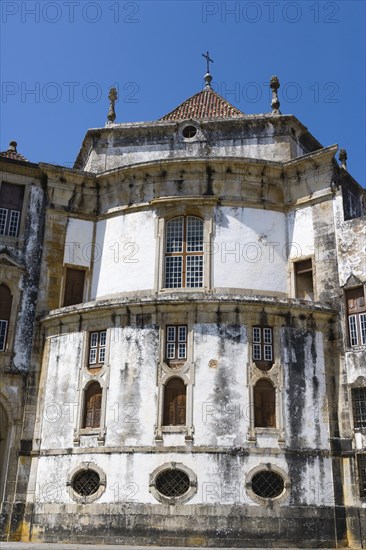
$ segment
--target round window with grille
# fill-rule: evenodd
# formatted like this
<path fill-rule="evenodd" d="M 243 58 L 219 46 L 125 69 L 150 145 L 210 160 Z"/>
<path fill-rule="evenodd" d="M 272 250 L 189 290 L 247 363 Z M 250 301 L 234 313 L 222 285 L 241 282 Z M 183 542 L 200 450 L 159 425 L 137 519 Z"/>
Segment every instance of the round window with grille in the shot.
<path fill-rule="evenodd" d="M 73 480 L 72 485 L 74 491 L 79 495 L 83 497 L 87 497 L 95 494 L 98 490 L 100 486 L 100 477 L 98 473 L 91 469 L 86 470 L 82 470 L 76 474 Z"/>
<path fill-rule="evenodd" d="M 252 481 L 251 479 L 252 490 L 256 495 L 262 498 L 274 498 L 280 496 L 283 492 L 285 487 L 284 483 L 284 479 L 278 474 L 273 471 L 265 470 L 259 472 L 253 476 Z"/>
<path fill-rule="evenodd" d="M 179 497 L 185 494 L 189 490 L 190 486 L 190 479 L 186 473 L 179 469 L 174 469 L 172 470 L 166 470 L 162 472 L 157 476 L 155 484 L 157 491 L 161 494 L 166 497 Z"/>

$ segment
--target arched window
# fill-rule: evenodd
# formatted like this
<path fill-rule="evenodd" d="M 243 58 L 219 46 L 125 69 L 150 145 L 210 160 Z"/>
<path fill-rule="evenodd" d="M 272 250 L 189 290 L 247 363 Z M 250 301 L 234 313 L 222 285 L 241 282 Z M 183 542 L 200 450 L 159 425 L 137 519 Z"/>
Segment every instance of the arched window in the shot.
<path fill-rule="evenodd" d="M 257 382 L 254 388 L 254 423 L 255 427 L 276 427 L 275 406 L 276 397 L 275 396 L 275 389 L 270 381 L 263 379 Z"/>
<path fill-rule="evenodd" d="M 164 410 L 163 425 L 167 426 L 186 425 L 186 387 L 182 379 L 175 377 L 169 380 L 165 386 L 164 395 Z"/>
<path fill-rule="evenodd" d="M 85 392 L 84 409 L 83 428 L 99 428 L 101 420 L 102 388 L 98 382 L 92 382 L 87 388 Z"/>
<path fill-rule="evenodd" d="M 12 297 L 11 293 L 9 289 L 6 285 L 2 284 L 0 286 L 0 351 L 5 351 L 9 324 L 10 320 L 12 303 Z"/>
<path fill-rule="evenodd" d="M 203 230 L 204 224 L 202 219 L 191 216 L 181 217 L 170 219 L 166 224 L 165 265 L 165 288 L 198 288 L 203 286 Z"/>

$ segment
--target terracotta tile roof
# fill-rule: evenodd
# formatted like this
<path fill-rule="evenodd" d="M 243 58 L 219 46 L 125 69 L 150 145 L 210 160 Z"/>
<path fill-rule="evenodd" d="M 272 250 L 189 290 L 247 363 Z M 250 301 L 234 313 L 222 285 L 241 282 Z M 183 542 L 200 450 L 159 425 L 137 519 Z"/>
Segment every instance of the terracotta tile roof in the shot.
<path fill-rule="evenodd" d="M 244 113 L 232 105 L 211 89 L 206 89 L 189 98 L 171 112 L 159 119 L 159 120 L 164 121 L 184 120 L 192 118 L 196 119 L 213 118 L 224 118 L 229 117 L 236 118 L 244 116 Z"/>
<path fill-rule="evenodd" d="M 6 151 L 0 152 L 0 157 L 18 161 L 29 162 L 24 156 L 17 152 L 17 143 L 15 142 L 10 142 L 9 147 L 10 148 Z"/>

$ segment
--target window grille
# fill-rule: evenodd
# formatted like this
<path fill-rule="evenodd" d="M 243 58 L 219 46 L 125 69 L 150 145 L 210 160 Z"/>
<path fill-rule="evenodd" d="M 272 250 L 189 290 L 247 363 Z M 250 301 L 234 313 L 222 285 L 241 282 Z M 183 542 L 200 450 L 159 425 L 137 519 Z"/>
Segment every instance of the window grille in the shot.
<path fill-rule="evenodd" d="M 354 428 L 366 428 L 366 387 L 362 387 L 360 388 L 353 388 L 352 391 L 353 414 L 354 422 Z"/>
<path fill-rule="evenodd" d="M 362 498 L 366 497 L 366 454 L 359 454 L 361 455 L 357 455 L 358 475 L 359 479 L 359 483 L 360 497 Z"/>
<path fill-rule="evenodd" d="M 72 486 L 75 492 L 81 496 L 90 496 L 94 494 L 98 491 L 100 484 L 100 477 L 98 473 L 91 469 L 83 470 L 77 473 L 74 477 L 73 481 Z"/>
<path fill-rule="evenodd" d="M 253 492 L 258 496 L 264 498 L 274 498 L 280 496 L 284 489 L 284 481 L 282 477 L 278 474 L 272 471 L 264 470 L 254 475 L 251 482 Z"/>
<path fill-rule="evenodd" d="M 189 490 L 190 486 L 190 482 L 189 478 L 187 474 L 181 470 L 177 469 L 170 469 L 162 472 L 158 475 L 156 479 L 155 486 L 158 492 L 167 497 L 178 497 L 183 495 Z"/>

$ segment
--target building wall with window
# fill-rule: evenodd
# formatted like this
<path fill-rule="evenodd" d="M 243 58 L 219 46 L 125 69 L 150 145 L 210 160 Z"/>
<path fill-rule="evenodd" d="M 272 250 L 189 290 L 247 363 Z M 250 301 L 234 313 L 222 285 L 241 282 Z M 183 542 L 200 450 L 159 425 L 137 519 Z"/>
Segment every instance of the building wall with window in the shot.
<path fill-rule="evenodd" d="M 2 508 L 5 537 L 50 543 L 76 539 L 81 542 L 219 546 L 361 546 L 365 544 L 366 452 L 365 428 L 366 348 L 364 340 L 365 242 L 364 191 L 335 160 L 336 146 L 322 147 L 295 117 L 271 113 L 255 117 L 242 114 L 207 87 L 195 100 L 153 123 L 109 124 L 104 129 L 88 131 L 73 170 L 41 163 L 23 195 L 29 217 L 19 217 L 19 236 L 2 234 L 7 275 L 0 281 L 12 294 L 9 322 L 9 291 L 0 287 L 4 304 L 0 338 L 14 349 L 0 351 L 4 365 L 28 365 L 29 372 L 15 388 L 8 372 L 0 406 L 6 432 L 0 444 L 0 458 L 13 448 L 11 477 L 1 470 L 1 480 L 9 489 Z M 0 227 L 9 232 L 13 205 L 6 190 Z M 17 417 L 11 414 L 8 405 L 13 391 L 27 404 Z M 215 107 L 200 119 L 192 117 L 192 107 L 204 99 L 201 108 Z M 16 307 L 17 329 L 3 336 Z M 23 313 L 34 330 L 34 338 L 25 337 Z M 21 423 L 22 434 L 15 437 L 12 426 Z"/>

